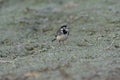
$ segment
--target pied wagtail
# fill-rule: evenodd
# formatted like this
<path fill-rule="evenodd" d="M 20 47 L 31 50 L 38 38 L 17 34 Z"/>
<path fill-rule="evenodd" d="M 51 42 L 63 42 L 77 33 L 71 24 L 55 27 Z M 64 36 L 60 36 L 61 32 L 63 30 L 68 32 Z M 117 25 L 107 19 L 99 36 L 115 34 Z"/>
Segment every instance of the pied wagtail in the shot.
<path fill-rule="evenodd" d="M 56 33 L 55 37 L 52 41 L 52 42 L 56 40 L 60 42 L 63 42 L 63 44 L 65 40 L 67 40 L 69 33 L 69 31 L 67 25 L 62 25 L 58 30 Z"/>

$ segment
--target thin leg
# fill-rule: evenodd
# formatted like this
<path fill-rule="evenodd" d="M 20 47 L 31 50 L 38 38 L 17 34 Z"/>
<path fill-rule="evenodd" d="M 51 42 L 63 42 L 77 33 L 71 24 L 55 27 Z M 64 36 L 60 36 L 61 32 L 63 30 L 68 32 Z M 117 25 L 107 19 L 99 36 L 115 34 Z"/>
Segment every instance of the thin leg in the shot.
<path fill-rule="evenodd" d="M 62 44 L 65 45 L 64 41 L 62 41 Z"/>
<path fill-rule="evenodd" d="M 61 46 L 61 41 L 59 41 L 59 45 Z"/>

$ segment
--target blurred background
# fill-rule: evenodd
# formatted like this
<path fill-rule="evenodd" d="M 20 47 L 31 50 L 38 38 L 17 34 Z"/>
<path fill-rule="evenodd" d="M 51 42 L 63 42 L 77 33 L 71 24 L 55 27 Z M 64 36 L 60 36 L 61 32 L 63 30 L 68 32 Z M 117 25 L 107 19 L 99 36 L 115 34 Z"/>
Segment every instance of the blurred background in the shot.
<path fill-rule="evenodd" d="M 120 52 L 119 54 L 120 48 L 120 8 L 120 0 L 0 0 L 0 80 L 120 80 Z M 67 24 L 70 29 L 70 33 L 69 38 L 65 43 L 65 45 L 60 45 L 57 41 L 53 43 L 50 41 L 53 39 L 57 29 L 63 24 Z"/>

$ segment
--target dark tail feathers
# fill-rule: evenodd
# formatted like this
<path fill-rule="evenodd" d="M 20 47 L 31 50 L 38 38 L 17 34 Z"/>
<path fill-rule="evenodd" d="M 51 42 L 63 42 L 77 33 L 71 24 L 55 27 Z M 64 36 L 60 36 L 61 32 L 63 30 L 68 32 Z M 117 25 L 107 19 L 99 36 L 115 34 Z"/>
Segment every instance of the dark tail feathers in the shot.
<path fill-rule="evenodd" d="M 52 42 L 56 40 L 57 39 L 53 39 Z"/>

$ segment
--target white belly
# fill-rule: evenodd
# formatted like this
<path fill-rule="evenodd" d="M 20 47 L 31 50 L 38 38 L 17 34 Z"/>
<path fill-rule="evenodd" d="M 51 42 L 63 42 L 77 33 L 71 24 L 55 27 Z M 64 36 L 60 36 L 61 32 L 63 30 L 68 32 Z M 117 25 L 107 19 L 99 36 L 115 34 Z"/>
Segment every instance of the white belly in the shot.
<path fill-rule="evenodd" d="M 67 35 L 59 35 L 55 38 L 59 41 L 63 41 L 67 39 L 68 38 Z"/>

